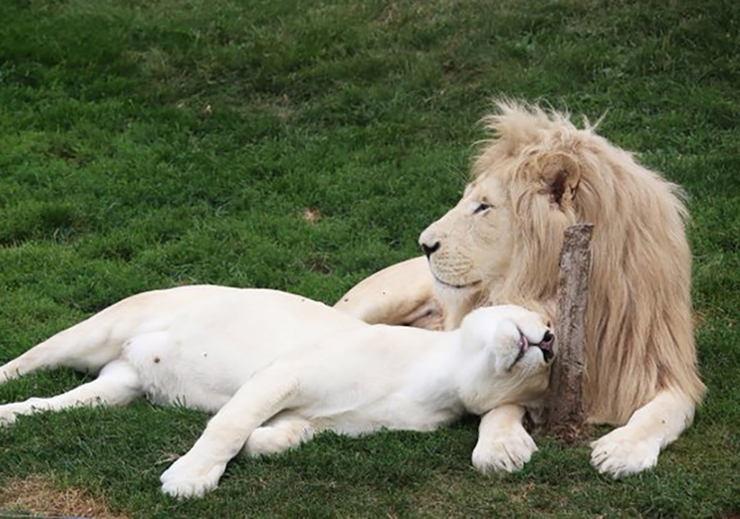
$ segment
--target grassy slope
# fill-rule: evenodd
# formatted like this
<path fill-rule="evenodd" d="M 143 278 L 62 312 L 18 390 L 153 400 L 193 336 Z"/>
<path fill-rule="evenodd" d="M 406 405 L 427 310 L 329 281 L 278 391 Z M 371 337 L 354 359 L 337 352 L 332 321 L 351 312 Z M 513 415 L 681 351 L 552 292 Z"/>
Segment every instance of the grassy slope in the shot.
<path fill-rule="evenodd" d="M 617 483 L 598 476 L 588 465 L 588 448 L 566 449 L 540 438 L 541 450 L 523 472 L 504 478 L 479 476 L 468 462 L 476 436 L 474 419 L 438 434 L 382 434 L 357 440 L 326 436 L 299 450 L 277 458 L 231 464 L 220 489 L 202 501 L 179 503 L 158 494 L 158 478 L 173 453 L 184 453 L 202 429 L 207 416 L 181 409 L 157 409 L 143 402 L 125 409 L 80 410 L 19 420 L 18 426 L 0 430 L 0 481 L 33 473 L 53 473 L 60 482 L 89 488 L 131 516 L 344 515 L 582 515 L 713 516 L 740 511 L 740 401 L 735 390 L 740 382 L 740 182 L 736 173 L 740 166 L 740 13 L 735 1 L 619 2 L 425 2 L 128 0 L 0 1 L 0 346 L 2 363 L 52 333 L 134 292 L 183 283 L 212 283 L 280 288 L 330 302 L 370 272 L 415 254 L 418 233 L 454 203 L 463 184 L 473 141 L 483 136 L 476 124 L 494 94 L 539 99 L 596 118 L 609 109 L 600 131 L 687 189 L 693 219 L 689 232 L 695 257 L 695 297 L 701 365 L 710 392 L 693 428 L 663 455 L 656 471 Z M 80 375 L 60 370 L 0 386 L 0 402 L 53 393 L 80 383 Z M 314 224 L 304 220 L 307 208 L 321 216 Z"/>

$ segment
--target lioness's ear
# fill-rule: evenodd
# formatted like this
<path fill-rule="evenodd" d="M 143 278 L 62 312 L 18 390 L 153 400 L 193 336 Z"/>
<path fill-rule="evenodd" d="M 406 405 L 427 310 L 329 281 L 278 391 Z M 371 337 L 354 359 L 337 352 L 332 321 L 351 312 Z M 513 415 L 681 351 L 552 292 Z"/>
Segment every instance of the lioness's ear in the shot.
<path fill-rule="evenodd" d="M 541 162 L 541 174 L 543 182 L 546 186 L 551 202 L 557 205 L 561 208 L 567 208 L 571 203 L 577 190 L 580 179 L 580 167 L 576 159 L 567 153 L 554 153 L 546 155 Z"/>

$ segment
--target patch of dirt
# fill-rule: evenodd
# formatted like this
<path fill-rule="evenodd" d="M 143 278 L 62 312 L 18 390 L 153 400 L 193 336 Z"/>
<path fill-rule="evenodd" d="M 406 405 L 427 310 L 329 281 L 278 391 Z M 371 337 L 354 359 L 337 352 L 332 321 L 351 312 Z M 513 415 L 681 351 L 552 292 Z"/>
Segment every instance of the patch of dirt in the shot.
<path fill-rule="evenodd" d="M 311 224 L 316 223 L 321 219 L 321 215 L 318 210 L 313 210 L 305 207 L 303 214 L 303 218 L 307 223 Z"/>
<path fill-rule="evenodd" d="M 307 261 L 308 268 L 313 271 L 321 274 L 328 275 L 332 274 L 332 269 L 329 263 L 329 259 L 326 255 L 314 254 L 309 257 Z"/>
<path fill-rule="evenodd" d="M 4 512 L 41 514 L 45 516 L 64 517 L 87 517 L 99 519 L 125 519 L 124 515 L 112 514 L 104 500 L 93 497 L 81 489 L 70 487 L 63 489 L 51 478 L 45 475 L 32 475 L 26 478 L 11 480 L 0 491 L 0 517 Z"/>

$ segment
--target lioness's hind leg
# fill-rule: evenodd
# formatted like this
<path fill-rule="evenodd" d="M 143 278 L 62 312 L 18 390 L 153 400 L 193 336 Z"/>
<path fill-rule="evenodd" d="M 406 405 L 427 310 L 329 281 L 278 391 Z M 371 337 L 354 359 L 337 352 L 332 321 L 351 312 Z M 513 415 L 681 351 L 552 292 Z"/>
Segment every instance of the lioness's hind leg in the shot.
<path fill-rule="evenodd" d="M 245 444 L 244 451 L 248 455 L 253 456 L 277 454 L 296 447 L 312 438 L 316 432 L 312 423 L 295 415 L 280 415 L 266 424 L 254 430 Z"/>
<path fill-rule="evenodd" d="M 59 410 L 80 405 L 104 404 L 113 405 L 124 405 L 143 393 L 137 373 L 126 361 L 114 361 L 104 367 L 96 379 L 67 392 L 50 398 L 31 398 L 23 402 L 0 405 L 0 426 L 12 424 L 18 415 L 26 415 L 45 410 Z"/>
<path fill-rule="evenodd" d="M 15 359 L 0 367 L 0 384 L 7 381 L 40 369 L 49 369 L 61 366 L 65 366 L 81 371 L 97 372 L 120 355 L 121 351 L 121 341 L 111 340 L 110 323 L 99 314 L 58 333 L 38 344 Z"/>

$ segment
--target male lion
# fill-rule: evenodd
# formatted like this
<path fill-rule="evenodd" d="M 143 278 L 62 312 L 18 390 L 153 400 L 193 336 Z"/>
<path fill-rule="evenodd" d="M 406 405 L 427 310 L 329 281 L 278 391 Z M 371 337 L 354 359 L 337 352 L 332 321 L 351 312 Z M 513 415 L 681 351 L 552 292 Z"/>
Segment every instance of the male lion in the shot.
<path fill-rule="evenodd" d="M 577 129 L 564 114 L 512 102 L 499 102 L 497 114 L 485 119 L 496 138 L 487 142 L 472 167 L 472 178 L 459 204 L 423 232 L 419 240 L 426 257 L 409 260 L 380 272 L 356 285 L 335 306 L 366 321 L 454 329 L 471 309 L 486 303 L 515 302 L 553 315 L 563 230 L 577 222 L 594 222 L 584 392 L 590 422 L 623 425 L 593 443 L 592 463 L 602 472 L 619 478 L 655 466 L 660 450 L 676 439 L 693 419 L 695 406 L 701 399 L 705 389 L 697 373 L 690 304 L 690 253 L 683 225 L 687 212 L 679 197 L 679 188 L 637 163 L 632 155 L 597 135 L 586 120 L 585 129 Z M 537 448 L 519 423 L 525 411 L 518 405 L 507 405 L 493 410 L 481 420 L 479 441 L 472 458 L 479 470 L 520 468 Z"/>
<path fill-rule="evenodd" d="M 12 423 L 18 415 L 97 402 L 122 405 L 145 393 L 156 403 L 182 402 L 190 407 L 216 413 L 195 445 L 162 475 L 163 492 L 180 497 L 200 496 L 217 486 L 228 462 L 243 448 L 252 455 L 280 452 L 308 440 L 317 432 L 328 430 L 356 436 L 383 428 L 428 431 L 455 420 L 465 411 L 483 415 L 494 407 L 514 403 L 540 405 L 548 384 L 548 361 L 552 355 L 553 336 L 540 315 L 520 307 L 506 305 L 479 309 L 465 318 L 459 331 L 445 332 L 369 324 L 308 299 L 282 292 L 209 286 L 192 286 L 149 292 L 130 297 L 43 342 L 0 368 L 0 382 L 39 369 L 63 365 L 100 374 L 95 380 L 54 397 L 0 405 L 0 425 Z"/>

